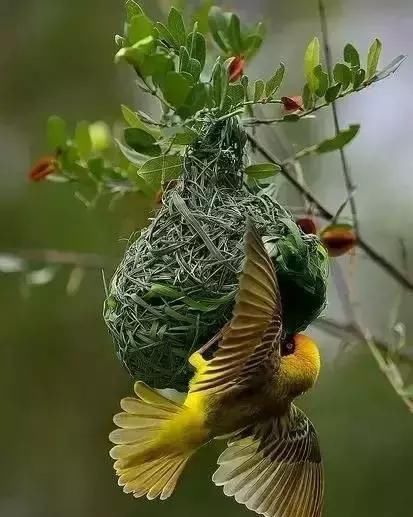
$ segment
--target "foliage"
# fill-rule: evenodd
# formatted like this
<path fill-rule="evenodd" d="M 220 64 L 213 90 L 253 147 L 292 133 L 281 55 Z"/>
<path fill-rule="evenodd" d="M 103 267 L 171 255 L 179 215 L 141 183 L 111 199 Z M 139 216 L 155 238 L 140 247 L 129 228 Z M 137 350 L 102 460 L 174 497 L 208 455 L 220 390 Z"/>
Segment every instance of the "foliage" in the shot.
<path fill-rule="evenodd" d="M 378 65 L 383 44 L 376 38 L 369 48 L 364 67 L 358 50 L 350 42 L 343 48 L 343 60 L 334 65 L 332 74 L 328 73 L 320 58 L 320 43 L 316 36 L 309 44 L 304 54 L 304 70 L 305 82 L 299 103 L 292 97 L 278 97 L 287 70 L 283 62 L 278 65 L 271 76 L 250 81 L 243 69 L 261 47 L 265 33 L 262 23 L 251 26 L 244 25 L 235 13 L 227 12 L 215 6 L 198 13 L 193 23 L 186 20 L 178 9 L 172 7 L 165 22 L 152 21 L 135 0 L 127 0 L 123 34 L 116 36 L 117 51 L 114 61 L 132 66 L 138 78 L 139 88 L 157 99 L 162 110 L 161 117 L 156 121 L 143 112 L 122 105 L 124 128 L 114 135 L 103 123 L 89 124 L 80 121 L 72 135 L 68 134 L 65 122 L 58 117 L 50 117 L 47 130 L 49 145 L 54 154 L 56 167 L 37 177 L 78 183 L 82 186 L 95 186 L 96 197 L 105 192 L 121 193 L 140 190 L 153 198 L 163 184 L 180 176 L 182 159 L 187 147 L 199 137 L 199 130 L 207 116 L 219 120 L 238 115 L 245 119 L 248 126 L 263 123 L 295 122 L 313 115 L 317 111 L 338 99 L 361 90 L 386 77 L 396 70 L 404 60 L 404 56 L 398 57 L 380 71 Z M 354 125 L 339 135 L 299 152 L 296 158 L 312 152 L 322 153 L 341 149 L 357 134 L 358 126 Z M 285 109 L 277 119 L 261 121 L 248 118 L 257 104 L 266 105 L 278 104 Z M 273 165 L 261 166 L 246 169 L 249 178 L 269 180 L 278 170 Z"/>

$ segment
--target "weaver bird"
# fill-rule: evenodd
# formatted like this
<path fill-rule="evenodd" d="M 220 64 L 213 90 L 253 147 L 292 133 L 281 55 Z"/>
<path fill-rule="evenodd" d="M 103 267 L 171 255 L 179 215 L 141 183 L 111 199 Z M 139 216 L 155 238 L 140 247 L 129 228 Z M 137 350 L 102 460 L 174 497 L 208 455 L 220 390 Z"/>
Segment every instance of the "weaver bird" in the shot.
<path fill-rule="evenodd" d="M 183 405 L 170 400 L 140 381 L 135 383 L 136 398 L 121 399 L 122 412 L 113 417 L 118 428 L 109 435 L 115 445 L 110 452 L 119 482 L 125 492 L 141 497 L 166 499 L 171 495 L 188 460 L 200 447 L 214 438 L 230 437 L 227 447 L 218 460 L 219 467 L 213 476 L 214 483 L 223 487 L 224 492 L 257 513 L 270 517 L 319 517 L 322 511 L 323 489 L 323 472 L 319 446 L 315 429 L 304 413 L 293 404 L 294 398 L 307 391 L 316 381 L 320 366 L 319 353 L 314 341 L 301 334 L 289 338 L 284 335 L 282 327 L 282 309 L 275 270 L 261 238 L 249 222 L 245 238 L 246 255 L 232 318 L 219 336 L 218 347 L 212 359 L 206 361 L 198 351 L 188 359 L 196 370 Z"/>

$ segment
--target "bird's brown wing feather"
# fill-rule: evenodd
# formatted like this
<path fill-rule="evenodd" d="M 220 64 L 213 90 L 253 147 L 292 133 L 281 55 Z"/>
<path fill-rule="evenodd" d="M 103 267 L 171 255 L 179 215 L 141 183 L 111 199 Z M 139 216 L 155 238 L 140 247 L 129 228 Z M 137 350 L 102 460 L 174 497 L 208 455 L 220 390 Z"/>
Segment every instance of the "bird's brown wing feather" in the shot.
<path fill-rule="evenodd" d="M 228 443 L 228 447 L 222 454 L 218 460 L 219 467 L 212 478 L 215 484 L 223 487 L 224 493 L 229 496 L 234 496 L 236 501 L 259 514 L 269 517 L 320 517 L 322 512 L 324 484 L 323 469 L 316 431 L 308 418 L 296 406 L 292 405 L 288 416 L 261 423 L 242 432 Z"/>
<path fill-rule="evenodd" d="M 261 238 L 251 223 L 248 223 L 245 240 L 246 258 L 240 278 L 239 290 L 231 321 L 223 335 L 217 351 L 214 356 L 208 363 L 206 370 L 196 383 L 191 388 L 191 392 L 205 390 L 222 391 L 236 384 L 247 384 L 253 379 L 259 378 L 259 373 L 271 371 L 268 367 L 268 359 L 272 357 L 276 366 L 279 353 L 279 343 L 282 330 L 282 311 L 278 284 L 274 267 Z"/>

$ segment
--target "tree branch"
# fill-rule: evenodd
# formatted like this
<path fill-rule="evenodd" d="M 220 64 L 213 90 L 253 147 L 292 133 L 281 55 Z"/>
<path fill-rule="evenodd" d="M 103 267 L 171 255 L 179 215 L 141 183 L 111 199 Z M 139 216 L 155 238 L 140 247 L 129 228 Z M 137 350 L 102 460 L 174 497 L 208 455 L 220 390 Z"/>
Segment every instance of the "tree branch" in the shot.
<path fill-rule="evenodd" d="M 288 170 L 285 163 L 279 160 L 269 151 L 263 146 L 255 136 L 248 134 L 248 139 L 252 146 L 267 160 L 279 166 L 281 174 L 301 193 L 317 208 L 320 216 L 329 221 L 334 220 L 335 216 L 329 209 L 325 207 L 319 199 L 305 186 L 300 183 Z M 363 238 L 359 236 L 357 243 L 358 247 L 364 251 L 368 257 L 380 267 L 392 278 L 407 289 L 413 291 L 413 282 L 402 272 L 369 244 Z"/>
<path fill-rule="evenodd" d="M 102 269 L 113 264 L 114 261 L 112 261 L 106 257 L 92 253 L 85 253 L 69 251 L 62 251 L 50 249 L 24 249 L 15 250 L 2 250 L 0 253 L 0 259 L 20 261 L 24 263 L 27 262 L 40 262 L 44 264 L 77 267 L 81 267 L 85 269 Z"/>
<path fill-rule="evenodd" d="M 352 216 L 353 224 L 356 236 L 359 237 L 359 224 L 355 199 L 353 194 L 355 189 L 350 169 L 343 147 L 340 147 L 339 151 L 346 188 Z M 320 20 L 321 24 L 322 38 L 328 75 L 331 82 L 332 77 L 333 61 L 329 43 L 327 19 L 326 12 L 323 0 L 319 0 L 318 3 Z M 335 131 L 337 136 L 340 132 L 340 127 L 338 118 L 337 105 L 334 100 L 331 104 Z"/>
<path fill-rule="evenodd" d="M 314 321 L 312 325 L 334 337 L 346 340 L 350 340 L 365 341 L 365 337 L 361 331 L 355 325 L 342 323 L 336 321 L 330 318 L 322 317 Z M 403 364 L 413 365 L 413 354 L 407 351 L 398 352 L 398 360 Z M 375 336 L 371 336 L 372 341 L 381 352 L 389 353 L 391 346 Z"/>

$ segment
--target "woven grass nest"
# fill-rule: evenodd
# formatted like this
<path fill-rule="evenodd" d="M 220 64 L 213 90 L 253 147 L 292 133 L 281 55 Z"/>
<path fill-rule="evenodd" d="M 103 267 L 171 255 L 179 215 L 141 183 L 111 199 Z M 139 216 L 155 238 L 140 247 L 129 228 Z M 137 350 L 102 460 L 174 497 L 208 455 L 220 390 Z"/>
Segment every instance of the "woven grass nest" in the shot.
<path fill-rule="evenodd" d="M 247 186 L 244 175 L 246 137 L 236 118 L 221 122 L 206 124 L 199 140 L 189 148 L 185 156 L 183 176 L 176 186 L 165 193 L 162 206 L 150 223 L 129 246 L 111 281 L 109 293 L 104 309 L 104 317 L 114 341 L 119 359 L 134 378 L 142 380 L 157 388 L 171 387 L 180 390 L 185 390 L 192 372 L 187 362 L 188 356 L 216 334 L 231 315 L 244 256 L 243 240 L 247 217 L 251 218 L 266 244 L 276 267 L 283 303 L 285 328 L 292 333 L 302 330 L 321 312 L 326 302 L 326 285 L 329 259 L 316 236 L 302 234 L 287 211 L 262 189 Z"/>

